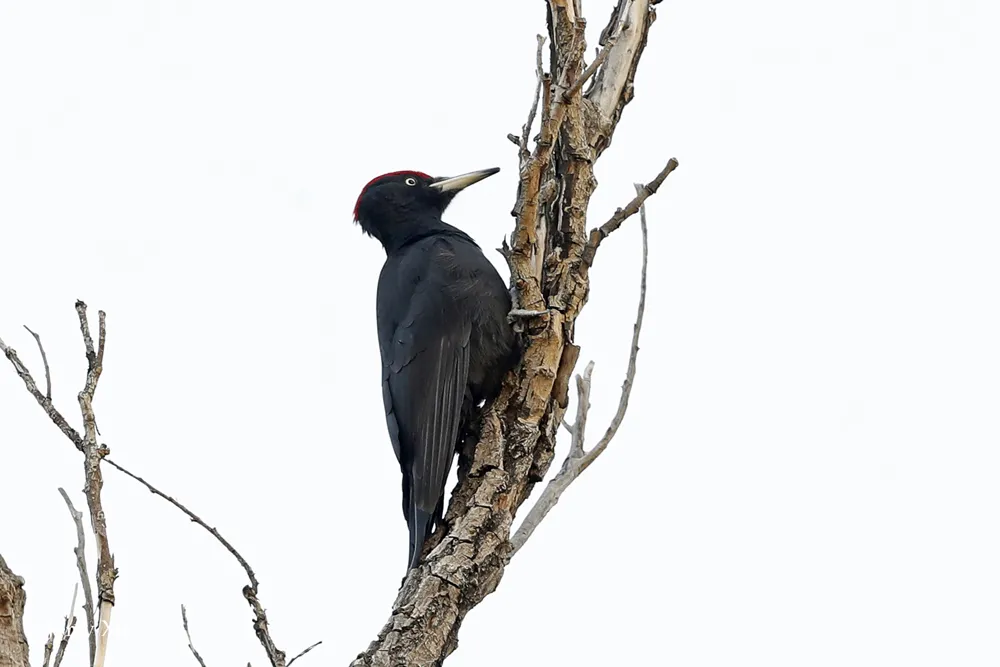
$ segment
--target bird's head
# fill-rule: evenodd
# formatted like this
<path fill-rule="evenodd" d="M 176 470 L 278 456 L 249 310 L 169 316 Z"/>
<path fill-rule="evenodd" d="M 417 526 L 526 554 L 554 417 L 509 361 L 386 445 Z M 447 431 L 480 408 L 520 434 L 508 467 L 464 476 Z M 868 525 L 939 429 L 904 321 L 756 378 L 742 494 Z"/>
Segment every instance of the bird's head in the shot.
<path fill-rule="evenodd" d="M 433 177 L 418 171 L 400 171 L 387 173 L 373 179 L 364 186 L 357 200 L 354 210 L 354 219 L 366 234 L 373 236 L 385 245 L 391 239 L 407 232 L 401 226 L 419 226 L 431 221 L 439 221 L 443 212 L 461 190 L 498 172 L 500 168 L 489 168 L 452 177 Z"/>

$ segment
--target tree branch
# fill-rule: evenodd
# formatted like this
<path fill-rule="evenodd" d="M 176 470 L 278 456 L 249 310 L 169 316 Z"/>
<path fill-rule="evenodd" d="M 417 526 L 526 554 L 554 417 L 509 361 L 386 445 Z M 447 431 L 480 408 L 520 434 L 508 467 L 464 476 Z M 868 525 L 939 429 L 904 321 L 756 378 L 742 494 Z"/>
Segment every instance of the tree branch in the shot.
<path fill-rule="evenodd" d="M 67 647 L 76 625 L 77 619 L 75 615 L 76 600 L 79 586 L 75 585 L 71 605 L 70 614 L 65 617 L 63 634 L 54 658 L 53 667 L 60 667 Z M 51 641 L 52 635 L 49 636 Z"/>
<path fill-rule="evenodd" d="M 207 667 L 206 664 L 194 646 L 191 638 L 185 606 L 182 603 L 181 607 L 181 611 L 183 627 L 188 641 L 188 647 L 201 667 Z"/>
<path fill-rule="evenodd" d="M 528 145 L 531 127 L 533 126 L 537 112 L 543 84 L 545 77 L 542 58 L 542 52 L 546 39 L 544 36 L 540 34 L 536 36 L 537 43 L 536 58 L 536 86 L 532 104 L 530 108 L 527 120 L 522 129 L 522 133 L 519 142 L 519 157 L 522 167 L 530 157 Z"/>
<path fill-rule="evenodd" d="M 77 539 L 77 546 L 73 549 L 76 557 L 77 566 L 84 592 L 84 608 L 86 616 L 90 655 L 90 665 L 93 666 L 96 658 L 96 641 L 93 597 L 86 560 L 85 547 L 85 535 L 82 522 L 82 513 L 77 511 L 65 490 L 60 486 L 58 490 L 66 504 L 76 527 Z"/>
<path fill-rule="evenodd" d="M 613 36 L 599 52 L 593 61 L 570 87 L 564 94 L 564 101 L 568 102 L 573 95 L 582 88 L 583 85 L 596 73 L 598 69 L 605 61 L 615 43 L 615 39 Z"/>
<path fill-rule="evenodd" d="M 639 211 L 646 199 L 656 193 L 664 181 L 678 166 L 678 162 L 675 158 L 671 158 L 661 172 L 649 183 L 644 186 L 640 184 L 635 184 L 637 195 L 623 208 L 617 209 L 610 219 L 598 228 L 591 230 L 587 250 L 585 254 L 589 259 L 588 263 L 592 265 L 594 256 L 597 249 L 604 239 L 619 228 L 624 221 Z"/>
<path fill-rule="evenodd" d="M 322 641 L 317 641 L 317 642 L 309 646 L 302 651 L 290 660 L 289 660 L 286 667 L 291 667 L 292 663 L 293 663 L 311 651 L 315 648 L 322 644 Z"/>
<path fill-rule="evenodd" d="M 255 615 L 253 626 L 260 642 L 264 648 L 273 667 L 287 667 L 285 660 L 285 653 L 277 648 L 270 635 L 268 623 L 265 611 L 257 598 L 257 592 L 259 584 L 254 571 L 244 557 L 219 532 L 216 528 L 210 526 L 202 519 L 177 500 L 161 491 L 142 478 L 129 471 L 110 459 L 104 459 L 109 465 L 146 487 L 152 493 L 164 499 L 188 516 L 191 521 L 201 526 L 215 537 L 237 560 L 245 571 L 251 584 L 244 587 L 243 594 Z"/>
<path fill-rule="evenodd" d="M 106 657 L 112 610 L 115 602 L 114 583 L 118 575 L 111 552 L 108 536 L 106 515 L 102 502 L 103 475 L 100 466 L 101 461 L 110 452 L 106 446 L 98 444 L 96 420 L 93 408 L 94 396 L 102 373 L 106 338 L 105 313 L 99 310 L 99 340 L 96 352 L 89 326 L 86 303 L 78 300 L 75 305 L 78 315 L 88 363 L 88 368 L 84 389 L 77 395 L 86 431 L 81 443 L 85 459 L 84 463 L 86 483 L 84 489 L 87 499 L 98 552 L 97 581 L 99 608 L 99 620 L 96 627 L 96 646 L 94 667 L 103 667 Z"/>
<path fill-rule="evenodd" d="M 52 397 L 51 390 L 51 381 L 50 368 L 48 363 L 47 356 L 39 335 L 30 329 L 27 325 L 23 325 L 26 330 L 34 337 L 40 352 L 43 361 L 46 383 L 46 389 L 45 396 L 46 400 L 51 401 Z"/>
<path fill-rule="evenodd" d="M 644 315 L 646 293 L 648 250 L 648 236 L 645 211 L 645 206 L 640 204 L 640 214 L 642 237 L 642 261 L 639 302 L 630 351 L 629 361 L 617 411 L 604 435 L 595 447 L 585 452 L 584 444 L 594 361 L 588 364 L 582 376 L 577 375 L 577 415 L 575 423 L 567 426 L 572 435 L 571 447 L 559 473 L 547 484 L 542 494 L 531 509 L 510 541 L 512 548 L 511 557 L 519 551 L 541 522 L 555 506 L 569 485 L 600 456 L 614 437 L 624 418 L 634 381 L 639 348 L 638 344 Z M 638 193 L 643 185 L 635 184 Z"/>
<path fill-rule="evenodd" d="M 79 450 L 83 451 L 82 438 L 74 428 L 70 426 L 64 417 L 54 406 L 50 398 L 40 392 L 29 370 L 19 358 L 16 351 L 12 347 L 8 347 L 0 337 L 0 349 L 11 363 L 15 371 L 24 383 L 28 391 L 42 408 L 50 419 Z"/>

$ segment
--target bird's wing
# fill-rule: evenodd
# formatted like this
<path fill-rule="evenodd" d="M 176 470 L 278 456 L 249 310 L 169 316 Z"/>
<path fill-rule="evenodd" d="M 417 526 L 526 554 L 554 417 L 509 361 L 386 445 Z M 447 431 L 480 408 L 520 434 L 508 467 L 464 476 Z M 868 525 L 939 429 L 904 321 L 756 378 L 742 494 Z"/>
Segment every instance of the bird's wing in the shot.
<path fill-rule="evenodd" d="M 447 255 L 443 248 L 428 248 L 419 272 L 402 271 L 397 276 L 400 280 L 380 291 L 381 348 L 383 365 L 383 395 L 390 438 L 404 475 L 404 485 L 409 481 L 411 498 L 417 509 L 433 513 L 442 494 L 457 443 L 460 418 L 468 380 L 470 324 L 457 310 L 448 292 Z M 396 318 L 388 317 L 395 310 Z"/>
<path fill-rule="evenodd" d="M 433 513 L 443 492 L 457 443 L 460 417 L 467 383 L 469 364 L 468 328 L 454 330 L 429 342 L 426 346 L 414 345 L 421 337 L 420 327 L 415 324 L 409 329 L 415 334 L 412 338 L 406 335 L 409 331 L 400 332 L 396 358 L 390 366 L 387 385 L 398 430 L 398 440 L 403 464 L 410 474 L 411 496 L 415 509 Z"/>

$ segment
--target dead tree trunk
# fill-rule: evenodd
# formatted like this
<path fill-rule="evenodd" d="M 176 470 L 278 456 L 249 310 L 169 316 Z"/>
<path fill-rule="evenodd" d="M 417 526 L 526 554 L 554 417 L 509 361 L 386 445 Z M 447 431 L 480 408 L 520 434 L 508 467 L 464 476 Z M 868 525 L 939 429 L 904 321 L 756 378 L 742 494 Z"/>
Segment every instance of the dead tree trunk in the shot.
<path fill-rule="evenodd" d="M 28 644 L 24 633 L 23 622 L 26 595 L 23 589 L 24 580 L 11 571 L 0 553 L 0 667 L 29 667 L 28 656 Z"/>

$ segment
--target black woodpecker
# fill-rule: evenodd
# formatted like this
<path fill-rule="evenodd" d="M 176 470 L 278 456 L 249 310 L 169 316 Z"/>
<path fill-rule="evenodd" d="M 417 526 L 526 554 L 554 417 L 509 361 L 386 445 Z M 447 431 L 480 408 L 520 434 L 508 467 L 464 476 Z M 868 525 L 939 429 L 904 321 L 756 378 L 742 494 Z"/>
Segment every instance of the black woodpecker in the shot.
<path fill-rule="evenodd" d="M 498 167 L 447 178 L 435 178 L 418 171 L 391 172 L 375 178 L 364 187 L 355 205 L 354 218 L 365 233 L 379 240 L 387 254 L 377 286 L 376 320 L 382 367 L 382 389 L 388 432 L 402 475 L 402 507 L 409 531 L 408 569 L 418 565 L 426 539 L 441 520 L 447 477 L 460 441 L 483 402 L 496 396 L 506 372 L 517 362 L 518 348 L 508 316 L 512 304 L 506 284 L 471 236 L 441 219 L 444 211 L 459 191 L 500 171 Z"/>

